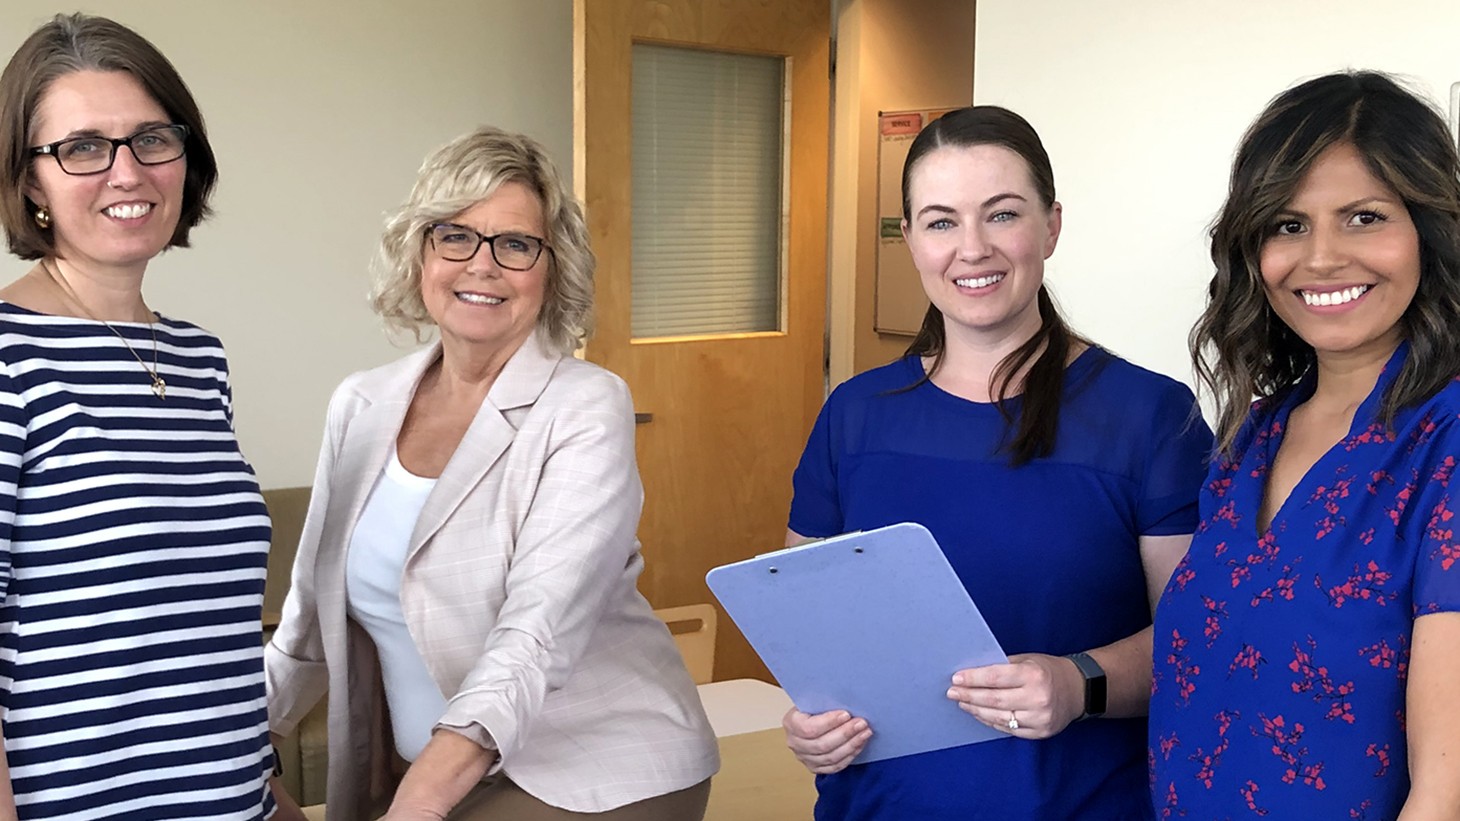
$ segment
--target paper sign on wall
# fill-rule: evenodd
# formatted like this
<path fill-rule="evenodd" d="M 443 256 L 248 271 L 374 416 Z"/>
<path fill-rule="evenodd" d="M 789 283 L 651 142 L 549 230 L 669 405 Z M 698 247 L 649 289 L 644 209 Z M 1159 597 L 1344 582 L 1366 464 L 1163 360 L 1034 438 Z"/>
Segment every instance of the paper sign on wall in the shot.
<path fill-rule="evenodd" d="M 911 144 L 923 127 L 952 109 L 928 109 L 916 111 L 884 112 L 879 113 L 878 169 L 878 210 L 874 321 L 874 328 L 878 333 L 913 336 L 921 326 L 928 302 L 901 231 L 902 209 L 901 174 Z"/>

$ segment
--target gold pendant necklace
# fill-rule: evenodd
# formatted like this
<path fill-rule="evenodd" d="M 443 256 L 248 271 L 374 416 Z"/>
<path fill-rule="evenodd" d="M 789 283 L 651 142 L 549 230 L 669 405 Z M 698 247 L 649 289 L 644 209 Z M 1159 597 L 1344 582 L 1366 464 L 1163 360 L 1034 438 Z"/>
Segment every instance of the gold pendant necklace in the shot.
<path fill-rule="evenodd" d="M 159 400 L 165 400 L 167 385 L 160 375 L 158 363 L 158 347 L 155 323 L 149 321 L 148 326 L 151 331 L 153 347 L 153 364 L 150 368 L 120 332 L 108 322 L 93 316 L 57 268 L 52 267 L 45 259 L 40 264 L 88 319 L 102 324 L 122 341 L 124 345 L 152 380 L 151 389 Z"/>

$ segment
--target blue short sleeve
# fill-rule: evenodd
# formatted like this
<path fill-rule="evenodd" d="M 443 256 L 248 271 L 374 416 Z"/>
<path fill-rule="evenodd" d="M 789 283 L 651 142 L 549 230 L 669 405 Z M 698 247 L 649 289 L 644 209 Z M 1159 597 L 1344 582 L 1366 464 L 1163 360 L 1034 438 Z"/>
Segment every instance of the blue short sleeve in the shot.
<path fill-rule="evenodd" d="M 1413 609 L 1416 617 L 1431 613 L 1460 611 L 1460 541 L 1455 538 L 1455 515 L 1449 483 L 1456 466 L 1456 453 L 1460 453 L 1460 432 L 1451 426 L 1450 442 L 1436 451 L 1446 454 L 1424 474 L 1416 477 L 1425 490 L 1418 494 L 1421 500 L 1412 529 L 1420 531 L 1416 540 L 1419 546 L 1413 580 Z"/>
<path fill-rule="evenodd" d="M 1165 392 L 1155 407 L 1150 451 L 1137 510 L 1138 533 L 1144 536 L 1180 535 L 1193 533 L 1198 522 L 1197 496 L 1205 477 L 1214 442 L 1212 432 L 1200 415 L 1194 395 L 1185 386 L 1173 385 L 1172 389 Z"/>
<path fill-rule="evenodd" d="M 838 491 L 837 470 L 840 426 L 833 421 L 842 402 L 835 391 L 824 405 L 816 421 L 793 477 L 793 498 L 789 520 L 789 529 L 802 536 L 818 538 L 844 533 L 844 518 Z"/>

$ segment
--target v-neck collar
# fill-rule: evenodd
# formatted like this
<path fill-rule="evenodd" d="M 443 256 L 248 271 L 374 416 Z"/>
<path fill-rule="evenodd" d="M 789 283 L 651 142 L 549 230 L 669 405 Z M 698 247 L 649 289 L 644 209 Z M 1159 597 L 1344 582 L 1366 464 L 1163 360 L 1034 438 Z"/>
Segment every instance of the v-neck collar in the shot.
<path fill-rule="evenodd" d="M 1256 532 L 1257 539 L 1266 538 L 1280 530 L 1294 504 L 1305 505 L 1312 499 L 1315 477 L 1325 477 L 1334 472 L 1330 464 L 1337 453 L 1351 451 L 1357 444 L 1388 439 L 1380 414 L 1385 394 L 1407 359 L 1408 342 L 1403 340 L 1383 366 L 1372 389 L 1355 411 L 1348 433 L 1332 445 L 1310 466 L 1280 505 L 1266 528 Z M 1311 398 L 1316 388 L 1317 373 L 1315 367 L 1310 369 L 1282 399 L 1269 417 L 1255 420 L 1263 426 L 1243 460 L 1242 473 L 1253 478 L 1254 497 L 1249 500 L 1255 521 L 1260 518 L 1270 468 L 1286 434 L 1289 417 L 1296 407 Z"/>

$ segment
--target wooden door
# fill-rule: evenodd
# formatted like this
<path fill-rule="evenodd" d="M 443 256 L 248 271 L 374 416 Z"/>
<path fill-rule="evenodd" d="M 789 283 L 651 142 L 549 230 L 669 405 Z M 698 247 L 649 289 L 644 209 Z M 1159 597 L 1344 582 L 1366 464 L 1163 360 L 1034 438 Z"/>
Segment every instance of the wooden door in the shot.
<path fill-rule="evenodd" d="M 827 176 L 829 164 L 829 2 L 820 0 L 575 0 L 575 185 L 586 206 L 590 232 L 597 259 L 597 330 L 586 351 L 587 358 L 621 375 L 630 385 L 639 415 L 637 454 L 647 496 L 639 533 L 647 566 L 640 587 L 655 608 L 714 601 L 703 580 L 709 568 L 780 547 L 784 540 L 794 467 L 824 395 Z M 631 53 L 635 42 L 784 57 L 790 103 L 784 145 L 787 161 L 781 324 L 772 332 L 634 340 L 631 331 Z M 728 617 L 719 619 L 715 679 L 770 676 Z"/>

